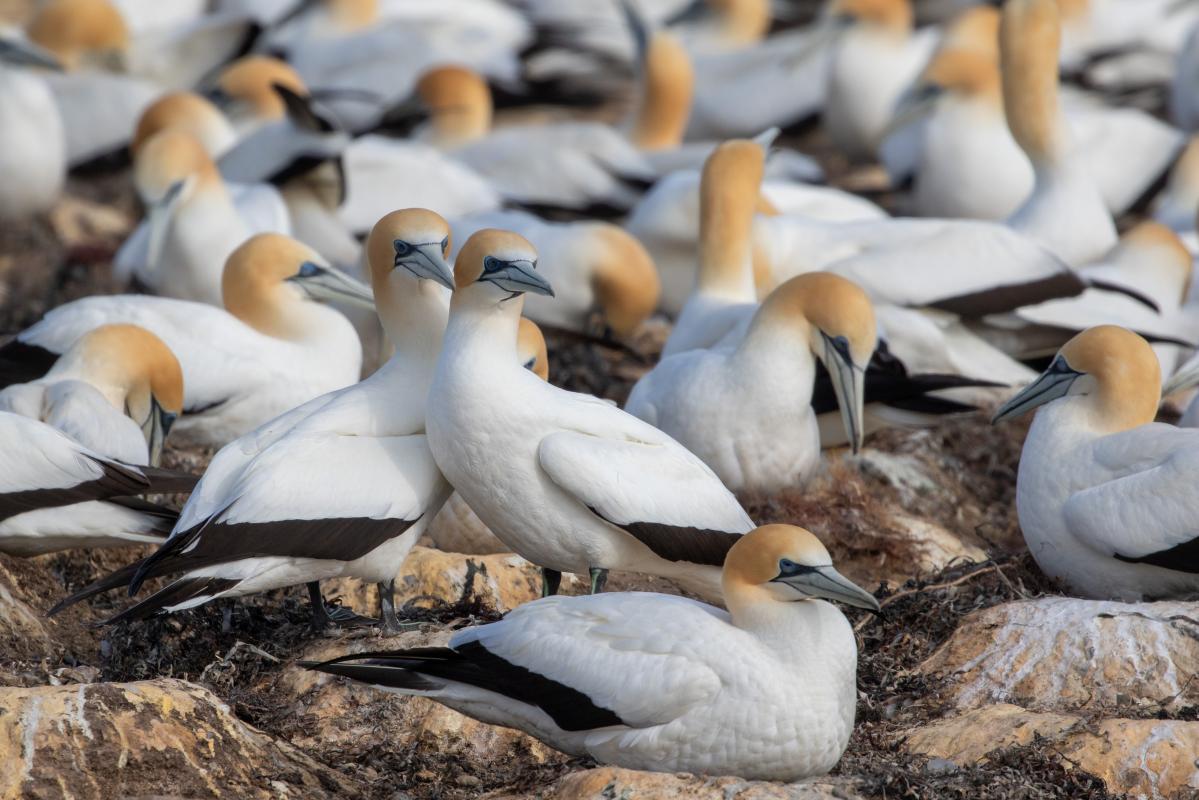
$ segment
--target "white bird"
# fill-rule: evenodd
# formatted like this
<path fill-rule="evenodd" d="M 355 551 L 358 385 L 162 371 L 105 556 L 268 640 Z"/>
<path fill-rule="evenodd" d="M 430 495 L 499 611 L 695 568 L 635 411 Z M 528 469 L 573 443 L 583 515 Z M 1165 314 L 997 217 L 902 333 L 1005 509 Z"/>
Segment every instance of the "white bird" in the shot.
<path fill-rule="evenodd" d="M 175 426 L 178 437 L 208 445 L 223 445 L 281 413 L 328 392 L 357 382 L 361 366 L 361 347 L 357 334 L 345 316 L 313 300 L 352 300 L 366 305 L 373 300 L 369 289 L 328 266 L 310 249 L 279 234 L 262 234 L 247 241 L 231 255 L 223 277 L 224 310 L 206 304 L 140 295 L 94 296 L 61 305 L 0 349 L 0 371 L 10 383 L 38 378 L 86 332 L 105 324 L 120 322 L 138 325 L 157 335 L 178 358 L 184 375 L 184 415 Z"/>
<path fill-rule="evenodd" d="M 498 622 L 457 631 L 447 647 L 347 655 L 322 663 L 304 662 L 305 667 L 365 682 L 393 692 L 425 696 L 482 721 L 521 730 L 567 753 L 629 768 L 790 781 L 830 771 L 839 759 L 854 728 L 857 646 L 849 621 L 825 599 L 877 611 L 875 598 L 837 573 L 824 546 L 804 528 L 773 524 L 748 533 L 729 551 L 721 576 L 728 612 L 693 600 L 655 593 L 618 593 L 595 596 L 543 598 L 520 607 Z"/>
<path fill-rule="evenodd" d="M 1196 230 L 1196 217 L 1199 212 L 1199 137 L 1192 137 L 1171 170 L 1167 185 L 1154 201 L 1153 208 L 1153 218 L 1181 234 L 1194 234 Z"/>
<path fill-rule="evenodd" d="M 135 496 L 152 491 L 186 491 L 195 479 L 113 461 L 87 448 L 68 435 L 40 421 L 9 412 L 0 412 L 0 537 L 0 552 L 27 557 L 77 547 L 97 548 L 162 542 L 178 515 L 173 511 L 141 500 Z"/>
<path fill-rule="evenodd" d="M 178 360 L 156 335 L 132 325 L 115 324 L 101 326 L 84 335 L 54 363 L 45 376 L 26 383 L 10 384 L 0 391 L 0 409 L 43 421 L 105 457 L 128 463 L 157 465 L 166 436 L 182 411 L 184 393 L 182 372 Z"/>
<path fill-rule="evenodd" d="M 39 70 L 61 69 L 50 53 L 18 37 L 0 34 L 0 221 L 18 221 L 49 210 L 59 197 L 66 177 L 66 150 L 64 126 L 54 98 Z"/>
<path fill-rule="evenodd" d="M 196 487 L 166 545 L 140 563 L 116 572 L 61 603 L 59 608 L 100 591 L 129 583 L 132 594 L 147 577 L 178 575 L 162 589 L 112 618 L 111 623 L 191 608 L 221 597 L 234 597 L 305 583 L 312 590 L 314 626 L 321 629 L 328 621 L 316 582 L 345 575 L 379 583 L 383 620 L 388 632 L 399 629 L 393 602 L 394 580 L 405 557 L 451 491 L 430 455 L 424 431 L 425 401 L 441 345 L 453 275 L 446 262 L 449 228 L 443 219 L 427 210 L 411 209 L 388 214 L 375 228 L 367 245 L 379 310 L 396 352 L 378 372 L 356 385 L 321 396 L 279 416 L 221 449 Z"/>
<path fill-rule="evenodd" d="M 1059 107 L 1058 89 L 1059 13 L 1056 0 L 1009 0 L 1003 8 L 1000 27 L 1000 47 L 1003 95 L 1007 122 L 1015 139 L 1032 163 L 1034 174 L 1034 190 L 1007 221 L 1013 229 L 1036 240 L 1074 267 L 1095 259 L 1115 245 L 1117 237 L 1113 220 L 1099 191 L 1079 156 L 1072 149 L 1071 136 Z"/>
<path fill-rule="evenodd" d="M 730 490 L 772 492 L 806 483 L 820 463 L 821 440 L 817 414 L 812 405 L 818 358 L 829 373 L 847 440 L 856 453 L 864 435 L 865 374 L 877 341 L 874 315 L 867 295 L 849 281 L 828 273 L 812 273 L 794 278 L 773 291 L 756 311 L 742 340 L 726 348 L 687 351 L 664 359 L 635 385 L 626 406 L 627 411 L 661 429 L 703 459 Z"/>
<path fill-rule="evenodd" d="M 924 67 L 938 42 L 936 28 L 913 31 L 913 12 L 909 0 L 834 0 L 830 7 L 841 25 L 833 49 L 822 121 L 834 145 L 849 158 L 860 161 L 873 159 L 889 124 L 896 101 Z"/>
<path fill-rule="evenodd" d="M 1074 593 L 1091 598 L 1136 601 L 1194 594 L 1199 588 L 1199 563 L 1195 558 L 1197 497 L 1192 488 L 1199 460 L 1199 433 L 1154 422 L 1160 399 L 1160 368 L 1150 345 L 1130 331 L 1114 326 L 1096 326 L 1076 336 L 1061 349 L 1046 372 L 997 411 L 995 421 L 1015 417 L 1040 406 L 1026 439 L 1017 478 L 1017 507 L 1021 529 L 1031 553 L 1043 571 Z"/>
<path fill-rule="evenodd" d="M 551 294 L 550 286 L 535 270 L 537 251 L 517 234 L 487 229 L 476 233 L 460 252 L 455 266 L 456 284 L 444 346 L 429 397 L 427 424 L 430 447 L 441 470 L 479 517 L 514 551 L 543 568 L 548 592 L 553 592 L 561 572 L 590 573 L 593 591 L 601 587 L 608 568 L 644 572 L 672 578 L 688 589 L 718 598 L 717 567 L 734 540 L 754 526 L 743 508 L 702 461 L 657 429 L 594 397 L 564 391 L 542 381 L 515 362 L 522 293 Z"/>
<path fill-rule="evenodd" d="M 592 332 L 594 314 L 599 311 L 604 325 L 618 337 L 628 337 L 652 314 L 658 303 L 660 282 L 652 260 L 638 241 L 622 229 L 608 223 L 588 221 L 553 223 L 521 211 L 506 211 L 468 217 L 453 222 L 454 242 L 464 242 L 477 231 L 488 227 L 514 231 L 533 243 L 540 257 L 544 276 L 555 288 L 555 298 L 535 295 L 525 299 L 524 314 L 540 324 L 583 333 Z"/>
<path fill-rule="evenodd" d="M 653 170 L 635 146 L 617 130 L 601 123 L 572 121 L 541 125 L 525 124 L 491 128 L 493 105 L 490 89 L 477 73 L 456 65 L 429 70 L 417 83 L 417 96 L 429 115 L 427 126 L 418 131 L 418 136 L 487 178 L 504 199 L 532 208 L 547 207 L 581 213 L 590 209 L 624 211 L 641 195 L 637 184 L 654 178 Z"/>

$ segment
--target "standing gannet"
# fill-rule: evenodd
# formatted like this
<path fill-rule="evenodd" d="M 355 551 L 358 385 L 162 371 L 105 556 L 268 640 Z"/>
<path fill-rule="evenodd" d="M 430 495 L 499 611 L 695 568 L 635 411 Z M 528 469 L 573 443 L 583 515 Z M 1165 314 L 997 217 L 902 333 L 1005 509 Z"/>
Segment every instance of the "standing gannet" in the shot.
<path fill-rule="evenodd" d="M 0 411 L 0 552 L 28 557 L 75 547 L 106 547 L 161 542 L 178 516 L 176 512 L 142 501 L 137 495 L 154 491 L 187 491 L 195 479 L 126 464 L 102 456 L 50 425 L 18 414 Z"/>
<path fill-rule="evenodd" d="M 488 179 L 503 198 L 523 206 L 559 208 L 574 212 L 628 210 L 640 195 L 637 185 L 653 177 L 653 171 L 636 147 L 615 128 L 594 122 L 564 122 L 542 125 L 511 125 L 492 130 L 493 105 L 490 88 L 478 73 L 461 66 L 440 66 L 425 73 L 417 84 L 417 96 L 430 115 L 429 123 L 418 132 L 419 136 Z"/>
<path fill-rule="evenodd" d="M 651 259 L 637 239 L 618 227 L 604 222 L 548 222 L 526 212 L 508 211 L 472 216 L 453 222 L 454 241 L 464 242 L 476 231 L 486 228 L 498 228 L 519 233 L 533 244 L 540 256 L 546 280 L 556 287 L 555 298 L 536 295 L 525 298 L 524 314 L 538 323 L 577 332 L 592 332 L 596 311 L 600 314 L 603 326 L 619 337 L 629 337 L 657 308 L 660 289 L 658 274 Z"/>
<path fill-rule="evenodd" d="M 1081 160 L 1072 151 L 1071 137 L 1059 107 L 1058 92 L 1059 13 L 1056 0 L 1009 0 L 1003 7 L 1000 28 L 1000 49 L 1005 116 L 1014 138 L 1031 161 L 1035 175 L 1032 193 L 1007 221 L 1013 229 L 1040 242 L 1069 264 L 1077 266 L 1099 257 L 1117 243 L 1116 229 L 1103 199 Z"/>
<path fill-rule="evenodd" d="M 102 325 L 84 335 L 54 363 L 45 376 L 24 384 L 10 384 L 0 391 L 0 409 L 42 421 L 64 432 L 95 453 L 130 464 L 158 464 L 165 438 L 183 409 L 183 375 L 178 360 L 156 335 L 131 324 Z"/>
<path fill-rule="evenodd" d="M 567 753 L 629 768 L 790 781 L 827 772 L 838 762 L 853 729 L 856 703 L 856 640 L 847 619 L 826 599 L 877 612 L 877 600 L 835 571 L 826 548 L 808 530 L 788 525 L 769 525 L 748 533 L 731 548 L 723 565 L 722 586 L 727 612 L 694 600 L 655 593 L 629 592 L 594 596 L 545 598 L 523 605 L 498 622 L 457 631 L 447 647 L 350 655 L 304 666 L 404 694 L 422 695 L 489 723 L 519 729 Z"/>
<path fill-rule="evenodd" d="M 1065 343 L 1046 372 L 997 411 L 994 421 L 1015 417 L 1040 406 L 1027 437 L 1020 461 L 1017 484 L 1017 507 L 1020 524 L 1029 549 L 1042 570 L 1073 592 L 1092 598 L 1134 601 L 1192 594 L 1199 589 L 1199 565 L 1195 558 L 1197 504 L 1193 486 L 1199 455 L 1199 433 L 1153 421 L 1160 401 L 1160 367 L 1149 343 L 1124 328 L 1104 325 L 1087 330 Z"/>
<path fill-rule="evenodd" d="M 221 306 L 221 284 L 223 268 L 230 254 L 249 237 L 250 233 L 214 163 L 198 140 L 182 130 L 164 130 L 142 144 L 138 149 L 134 170 L 138 192 L 148 209 L 149 229 L 146 262 L 132 277 L 158 295 Z"/>
<path fill-rule="evenodd" d="M 128 581 L 133 593 L 147 577 L 178 575 L 168 586 L 113 617 L 109 623 L 194 607 L 220 597 L 234 597 L 305 583 L 312 589 L 314 624 L 320 630 L 328 621 L 316 582 L 345 575 L 379 583 L 383 622 L 388 631 L 399 630 L 393 602 L 394 582 L 402 562 L 451 491 L 429 453 L 424 432 L 425 400 L 440 349 L 453 277 L 447 262 L 449 227 L 437 214 L 417 208 L 390 213 L 377 224 L 367 243 L 373 283 L 381 318 L 396 351 L 384 367 L 362 382 L 315 399 L 272 420 L 221 449 L 193 493 L 166 545 L 134 568 L 120 570 L 67 600 L 59 607 Z"/>
<path fill-rule="evenodd" d="M 839 32 L 833 48 L 822 120 L 834 146 L 853 160 L 872 160 L 887 128 L 896 102 L 927 62 L 937 41 L 935 30 L 913 31 L 913 10 L 909 0 L 833 0 L 832 13 L 845 21 L 844 30 Z"/>
<path fill-rule="evenodd" d="M 593 592 L 601 587 L 608 569 L 644 572 L 669 577 L 691 590 L 718 598 L 717 569 L 728 547 L 754 525 L 739 503 L 702 461 L 659 430 L 594 397 L 556 389 L 519 366 L 515 355 L 523 292 L 552 295 L 552 288 L 535 270 L 537 251 L 518 234 L 489 229 L 475 233 L 459 253 L 455 268 L 456 281 L 445 342 L 427 404 L 429 445 L 442 472 L 480 518 L 513 550 L 544 569 L 547 589 L 553 594 L 561 572 L 590 573 Z"/>
<path fill-rule="evenodd" d="M 230 256 L 223 277 L 224 310 L 200 303 L 140 295 L 94 296 L 61 305 L 0 349 L 0 372 L 9 384 L 39 377 L 84 334 L 103 324 L 119 322 L 134 324 L 156 334 L 178 358 L 184 375 L 184 416 L 174 425 L 178 436 L 205 444 L 223 445 L 279 414 L 323 394 L 357 382 L 361 366 L 361 346 L 356 332 L 345 316 L 315 300 L 372 303 L 371 290 L 325 264 L 313 250 L 279 234 L 261 234 L 248 240 Z"/>
<path fill-rule="evenodd" d="M 862 443 L 865 374 L 877 341 L 874 313 L 867 295 L 851 282 L 829 273 L 812 273 L 794 278 L 773 291 L 757 310 L 743 338 L 734 346 L 712 350 L 694 350 L 665 358 L 635 385 L 626 406 L 628 412 L 660 428 L 704 460 L 730 490 L 771 492 L 805 483 L 820 462 L 821 437 L 812 400 L 818 358 L 830 374 L 846 437 L 855 453 Z"/>
<path fill-rule="evenodd" d="M 53 95 L 39 71 L 61 69 L 50 53 L 19 37 L 0 34 L 0 222 L 18 221 L 49 210 L 59 197 L 66 177 L 66 150 L 64 126 Z"/>

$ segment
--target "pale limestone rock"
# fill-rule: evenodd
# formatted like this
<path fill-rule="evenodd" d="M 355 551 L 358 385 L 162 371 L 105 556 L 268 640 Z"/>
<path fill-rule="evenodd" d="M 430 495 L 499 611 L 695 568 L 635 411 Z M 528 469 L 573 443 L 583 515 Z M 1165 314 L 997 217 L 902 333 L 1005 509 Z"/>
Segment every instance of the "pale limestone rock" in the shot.
<path fill-rule="evenodd" d="M 458 493 L 454 492 L 431 522 L 426 532 L 439 549 L 447 552 L 469 554 L 489 554 L 504 553 L 510 551 L 478 517 Z"/>
<path fill-rule="evenodd" d="M 149 681 L 26 688 L 0 688 L 0 792 L 2 798 L 47 798 L 70 797 L 85 800 L 160 795 L 164 792 L 191 797 L 284 798 L 333 798 L 356 794 L 359 788 L 292 747 L 240 722 L 225 704 L 201 686 L 171 679 Z"/>
<path fill-rule="evenodd" d="M 430 608 L 446 603 L 453 604 L 473 597 L 481 598 L 483 605 L 502 613 L 541 596 L 541 574 L 539 568 L 515 554 L 465 555 L 416 546 L 402 567 L 396 582 L 396 597 L 397 609 L 408 603 L 421 608 Z M 377 586 L 352 579 L 329 581 L 325 591 L 327 596 L 337 596 L 361 613 L 376 613 L 378 606 Z M 563 593 L 578 593 L 583 584 L 573 576 L 564 574 L 561 589 Z"/>
<path fill-rule="evenodd" d="M 291 742 L 308 752 L 320 753 L 325 747 L 344 753 L 383 738 L 397 749 L 413 748 L 476 764 L 513 762 L 541 764 L 564 759 L 557 751 L 518 731 L 479 722 L 426 698 L 399 695 L 290 664 L 279 677 L 270 678 L 278 683 L 270 688 L 297 699 L 292 711 L 303 720 Z M 388 650 L 445 645 L 451 633 L 448 629 L 425 632 L 410 632 L 381 640 L 375 636 L 344 641 L 316 643 L 300 660 L 321 661 L 354 652 Z"/>
<path fill-rule="evenodd" d="M 116 208 L 65 194 L 50 212 L 50 222 L 60 242 L 69 248 L 91 244 L 119 242 L 129 235 L 133 227 L 133 220 Z"/>
<path fill-rule="evenodd" d="M 818 778 L 790 784 L 745 780 L 734 777 L 715 777 L 638 771 L 611 767 L 601 767 L 568 774 L 550 786 L 537 792 L 539 800 L 649 800 L 851 800 L 859 796 L 854 791 L 852 781 L 844 778 Z M 489 800 L 516 800 L 529 795 L 501 792 L 486 796 Z"/>
<path fill-rule="evenodd" d="M 1172 798 L 1199 789 L 1199 766 L 1195 763 L 1199 747 L 1199 722 L 1117 719 L 1092 722 L 1074 715 L 1031 712 L 1010 704 L 985 706 L 907 733 L 902 746 L 909 752 L 965 765 L 980 763 L 993 751 L 1029 744 L 1037 734 L 1045 739 L 1067 768 L 1078 768 L 1103 780 L 1110 792 L 1138 798 Z"/>
<path fill-rule="evenodd" d="M 1182 602 L 1126 603 L 1056 597 L 1003 604 L 968 615 L 947 642 L 920 667 L 925 674 L 947 676 L 953 701 L 959 708 L 974 708 L 996 702 L 1008 702 L 1039 711 L 1079 711 L 1134 707 L 1170 710 L 1199 703 L 1199 682 L 1191 680 L 1199 671 L 1199 604 Z"/>

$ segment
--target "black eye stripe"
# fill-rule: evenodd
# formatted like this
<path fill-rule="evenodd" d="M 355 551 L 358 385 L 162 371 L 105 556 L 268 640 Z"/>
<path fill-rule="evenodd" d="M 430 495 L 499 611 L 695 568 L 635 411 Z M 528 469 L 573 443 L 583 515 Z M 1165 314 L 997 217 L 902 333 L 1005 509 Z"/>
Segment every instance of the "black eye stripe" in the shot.
<path fill-rule="evenodd" d="M 817 567 L 799 564 L 789 559 L 784 558 L 779 560 L 779 578 L 788 577 L 817 571 Z"/>

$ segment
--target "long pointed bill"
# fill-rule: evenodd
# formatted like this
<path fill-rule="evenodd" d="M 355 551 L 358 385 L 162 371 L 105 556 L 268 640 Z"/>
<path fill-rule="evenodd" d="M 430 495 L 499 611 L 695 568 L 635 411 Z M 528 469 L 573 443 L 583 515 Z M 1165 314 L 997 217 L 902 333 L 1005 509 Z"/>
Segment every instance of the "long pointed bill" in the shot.
<path fill-rule="evenodd" d="M 431 280 L 453 291 L 455 287 L 453 271 L 444 257 L 441 243 L 427 243 L 415 247 L 405 255 L 396 254 L 395 267 L 403 267 L 419 278 Z"/>
<path fill-rule="evenodd" d="M 887 125 L 880 137 L 881 140 L 902 129 L 928 116 L 944 92 L 943 87 L 927 84 L 919 84 L 906 91 L 898 100 L 893 111 L 891 120 Z"/>
<path fill-rule="evenodd" d="M 149 415 L 141 427 L 143 434 L 146 439 L 149 457 L 149 464 L 155 467 L 159 465 L 165 440 L 177 417 L 175 413 L 166 410 L 159 403 L 156 397 L 151 396 L 151 407 Z"/>
<path fill-rule="evenodd" d="M 822 360 L 829 373 L 848 441 L 855 455 L 860 451 L 864 437 L 864 382 L 865 370 L 854 365 L 848 347 L 848 343 L 840 337 L 835 338 L 822 334 L 825 350 Z"/>
<path fill-rule="evenodd" d="M 307 262 L 301 268 L 300 273 L 286 279 L 297 285 L 312 299 L 325 302 L 342 301 L 371 310 L 375 309 L 373 293 L 370 287 L 338 270 Z"/>
<path fill-rule="evenodd" d="M 180 180 L 172 184 L 167 190 L 162 197 L 148 204 L 149 239 L 148 246 L 148 265 L 157 265 L 160 261 L 173 214 L 174 209 L 181 197 L 186 184 L 186 180 Z"/>
<path fill-rule="evenodd" d="M 992 419 L 992 425 L 1004 419 L 1015 418 L 1029 411 L 1066 395 L 1074 381 L 1082 374 L 1070 368 L 1062 357 L 1058 355 L 1043 374 L 999 408 Z"/>
<path fill-rule="evenodd" d="M 840 602 L 850 606 L 866 609 L 876 613 L 881 612 L 881 607 L 874 596 L 843 576 L 832 565 L 809 568 L 796 575 L 775 579 L 796 589 L 805 595 Z"/>
<path fill-rule="evenodd" d="M 1165 385 L 1163 389 L 1163 397 L 1178 391 L 1189 389 L 1199 384 L 1199 361 L 1192 366 L 1185 368 L 1185 367 L 1174 374 Z"/>
<path fill-rule="evenodd" d="M 521 260 L 504 262 L 500 268 L 483 274 L 479 280 L 492 282 L 501 288 L 511 292 L 518 293 L 530 292 L 551 297 L 555 296 L 554 290 L 547 280 L 536 272 L 534 262 Z"/>
<path fill-rule="evenodd" d="M 55 71 L 63 71 L 63 66 L 52 53 L 27 40 L 21 38 L 9 36 L 0 36 L 0 62 L 21 66 L 38 67 Z"/>

